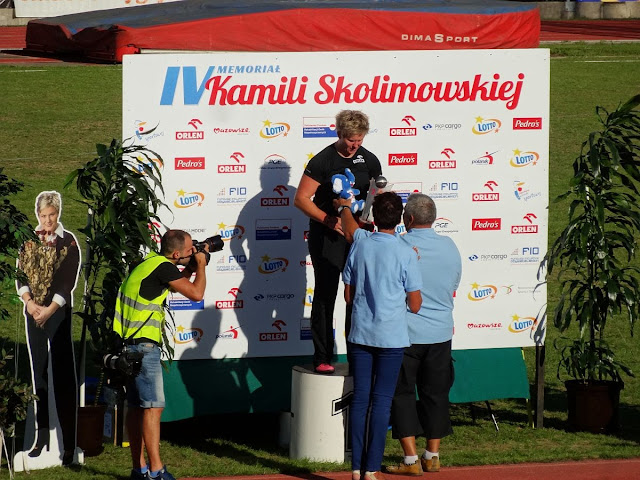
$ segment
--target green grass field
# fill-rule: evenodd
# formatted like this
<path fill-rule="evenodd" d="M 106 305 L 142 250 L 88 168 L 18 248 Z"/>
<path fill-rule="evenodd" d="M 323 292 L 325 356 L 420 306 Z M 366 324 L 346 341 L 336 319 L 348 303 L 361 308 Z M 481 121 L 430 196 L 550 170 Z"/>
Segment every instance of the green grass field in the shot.
<path fill-rule="evenodd" d="M 0 164 L 8 175 L 25 183 L 25 189 L 15 204 L 32 218 L 34 196 L 44 189 L 62 189 L 64 177 L 93 156 L 96 143 L 105 143 L 121 135 L 122 70 L 120 66 L 99 66 L 48 65 L 0 67 L 0 126 Z M 528 428 L 526 408 L 523 401 L 509 400 L 491 402 L 501 428 L 496 432 L 483 404 L 476 405 L 477 419 L 473 421 L 469 405 L 458 405 L 453 407 L 454 435 L 442 441 L 443 466 L 564 460 L 571 459 L 640 457 L 640 378 L 628 378 L 621 394 L 622 433 L 613 436 L 566 432 L 566 404 L 563 385 L 556 377 L 557 354 L 551 346 L 559 332 L 549 325 L 547 336 L 546 382 L 544 429 Z M 571 164 L 587 134 L 598 127 L 594 113 L 596 104 L 611 110 L 640 91 L 640 43 L 604 44 L 565 44 L 551 46 L 551 81 L 550 199 L 564 191 L 572 174 Z M 273 415 L 230 416 L 191 420 L 163 425 L 162 453 L 171 470 L 181 477 L 337 470 L 347 470 L 347 465 L 289 461 L 287 450 L 277 447 L 277 420 Z M 31 473 L 30 479 L 127 478 L 129 470 L 129 450 L 108 446 L 100 456 L 88 458 L 85 466 L 69 469 L 55 468 Z M 638 336 L 630 337 L 628 324 L 620 320 L 608 324 L 608 338 L 619 358 L 636 372 L 640 372 L 640 348 Z M 0 345 L 10 349 L 18 342 L 22 356 L 20 375 L 27 379 L 26 351 L 21 311 L 11 306 L 15 319 L 0 326 Z M 86 212 L 72 200 L 73 192 L 68 190 L 62 219 L 66 227 L 76 232 L 86 222 Z M 566 206 L 553 203 L 550 207 L 550 238 L 558 234 L 567 215 Z M 386 462 L 396 462 L 401 451 L 397 442 L 388 440 Z M 530 382 L 533 386 L 534 351 L 525 350 Z M 552 280 L 548 288 L 550 310 L 555 304 L 557 287 Z M 80 332 L 79 323 L 75 327 L 76 338 Z M 28 478 L 21 473 L 15 478 Z"/>

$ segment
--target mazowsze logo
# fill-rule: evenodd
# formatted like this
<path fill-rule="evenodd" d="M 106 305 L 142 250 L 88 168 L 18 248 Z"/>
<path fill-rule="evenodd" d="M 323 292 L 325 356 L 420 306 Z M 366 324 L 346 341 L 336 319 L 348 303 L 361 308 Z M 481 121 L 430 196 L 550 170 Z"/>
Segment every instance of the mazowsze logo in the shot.
<path fill-rule="evenodd" d="M 418 153 L 390 153 L 388 157 L 388 164 L 391 166 L 417 165 L 418 157 Z"/>
<path fill-rule="evenodd" d="M 471 322 L 467 324 L 467 328 L 471 330 L 481 330 L 486 329 L 493 330 L 497 330 L 502 328 L 502 322 Z"/>
<path fill-rule="evenodd" d="M 258 269 L 259 273 L 264 274 L 272 274 L 278 272 L 285 272 L 289 262 L 287 258 L 281 257 L 272 258 L 265 254 L 261 259 L 261 263 L 259 264 Z"/>
<path fill-rule="evenodd" d="M 535 192 L 530 190 L 525 182 L 517 180 L 513 182 L 514 186 L 514 194 L 517 199 L 526 202 L 534 198 L 540 197 L 543 194 L 540 192 Z"/>
<path fill-rule="evenodd" d="M 469 300 L 474 301 L 481 301 L 489 299 L 493 299 L 497 294 L 497 287 L 493 285 L 488 284 L 484 285 L 479 285 L 478 283 L 474 283 L 470 285 L 472 287 L 467 296 Z"/>
<path fill-rule="evenodd" d="M 402 122 L 406 126 L 396 127 L 391 127 L 389 132 L 390 136 L 416 136 L 418 130 L 412 125 L 415 123 L 415 119 L 412 115 L 407 115 L 403 117 Z"/>
<path fill-rule="evenodd" d="M 203 124 L 202 121 L 196 118 L 194 118 L 189 121 L 187 126 L 188 130 L 182 131 L 176 131 L 175 136 L 176 140 L 204 140 L 204 131 L 201 129 Z"/>
<path fill-rule="evenodd" d="M 455 224 L 452 220 L 444 217 L 437 217 L 433 225 L 434 231 L 439 234 L 443 234 L 445 235 L 449 234 L 458 233 L 458 229 Z"/>
<path fill-rule="evenodd" d="M 250 129 L 247 127 L 213 127 L 213 133 L 217 135 L 218 134 L 230 134 L 247 135 L 250 133 Z"/>
<path fill-rule="evenodd" d="M 275 331 L 271 332 L 265 332 L 259 333 L 259 341 L 287 341 L 288 336 L 286 331 L 283 331 L 283 329 L 286 325 L 285 321 L 278 319 L 271 324 Z"/>
<path fill-rule="evenodd" d="M 235 161 L 235 164 L 230 164 L 218 165 L 218 173 L 224 174 L 231 173 L 246 173 L 246 165 L 242 163 L 244 156 L 241 152 L 236 152 L 232 153 L 229 157 L 230 159 Z"/>
<path fill-rule="evenodd" d="M 472 219 L 472 231 L 480 231 L 501 230 L 501 218 L 480 218 L 476 219 Z"/>
<path fill-rule="evenodd" d="M 537 324 L 535 317 L 521 317 L 516 314 L 514 314 L 510 323 L 507 329 L 512 333 L 520 333 L 530 329 L 533 330 Z"/>
<path fill-rule="evenodd" d="M 450 200 L 454 200 L 458 198 L 459 182 L 435 182 L 429 190 L 429 194 L 433 199 Z"/>
<path fill-rule="evenodd" d="M 268 120 L 263 121 L 263 126 L 260 131 L 260 135 L 262 138 L 269 139 L 275 138 L 281 136 L 286 137 L 290 130 L 290 125 L 286 123 L 282 122 L 272 122 Z"/>
<path fill-rule="evenodd" d="M 234 287 L 229 290 L 228 293 L 233 299 L 219 300 L 215 300 L 215 309 L 243 309 L 243 300 L 237 297 L 243 292 L 238 288 Z"/>
<path fill-rule="evenodd" d="M 510 160 L 510 166 L 519 168 L 532 165 L 536 166 L 539 159 L 539 153 L 532 151 L 522 151 L 518 149 L 513 150 L 513 155 Z"/>
<path fill-rule="evenodd" d="M 517 130 L 534 129 L 538 130 L 542 129 L 542 117 L 519 117 L 517 118 L 513 118 L 513 130 Z"/>
<path fill-rule="evenodd" d="M 229 329 L 222 332 L 216 335 L 217 340 L 218 339 L 225 339 L 234 340 L 238 338 L 238 331 L 240 328 L 240 326 L 230 326 Z"/>
<path fill-rule="evenodd" d="M 175 170 L 184 170 L 205 169 L 205 157 L 175 157 Z"/>
<path fill-rule="evenodd" d="M 192 342 L 198 342 L 202 339 L 203 335 L 203 330 L 199 328 L 194 327 L 190 328 L 185 328 L 181 325 L 176 328 L 176 332 L 174 335 L 174 339 L 176 344 L 186 344 Z"/>
<path fill-rule="evenodd" d="M 519 225 L 512 225 L 511 230 L 511 234 L 525 234 L 538 233 L 538 225 L 533 223 L 538 217 L 532 213 L 528 213 L 522 217 L 529 224 Z"/>
<path fill-rule="evenodd" d="M 243 226 L 239 225 L 225 225 L 223 222 L 218 225 L 218 233 L 224 241 L 228 241 L 234 239 L 241 239 L 244 234 L 245 230 Z"/>
<path fill-rule="evenodd" d="M 485 119 L 479 116 L 475 118 L 474 124 L 472 128 L 472 132 L 477 135 L 484 135 L 490 133 L 498 133 L 500 129 L 501 125 L 501 121 L 495 118 Z"/>
<path fill-rule="evenodd" d="M 164 132 L 158 131 L 159 122 L 154 126 L 148 122 L 139 120 L 135 120 L 134 125 L 135 129 L 134 132 L 139 142 L 148 143 L 155 138 L 159 137 L 164 136 Z"/>
<path fill-rule="evenodd" d="M 204 194 L 200 192 L 186 192 L 182 189 L 177 192 L 178 196 L 174 201 L 174 206 L 178 208 L 189 208 L 195 206 L 201 206 L 204 201 Z"/>
<path fill-rule="evenodd" d="M 483 155 L 473 159 L 471 162 L 472 165 L 493 165 L 494 163 L 494 155 L 499 151 L 495 151 L 491 153 L 485 151 L 485 155 Z"/>
<path fill-rule="evenodd" d="M 430 160 L 428 164 L 428 169 L 456 169 L 457 161 L 453 157 L 455 151 L 450 148 L 446 148 L 441 151 L 441 155 L 446 159 L 436 160 Z"/>
<path fill-rule="evenodd" d="M 261 169 L 276 170 L 285 169 L 289 169 L 292 167 L 288 163 L 285 157 L 279 154 L 271 154 L 264 159 Z"/>
<path fill-rule="evenodd" d="M 277 185 L 273 188 L 273 192 L 277 195 L 273 197 L 264 197 L 260 199 L 260 203 L 261 207 L 288 207 L 290 199 L 285 195 L 289 190 L 287 186 L 283 185 Z"/>
<path fill-rule="evenodd" d="M 499 192 L 496 191 L 498 186 L 497 182 L 492 180 L 488 180 L 484 185 L 486 191 L 480 192 L 472 193 L 472 202 L 499 201 Z"/>

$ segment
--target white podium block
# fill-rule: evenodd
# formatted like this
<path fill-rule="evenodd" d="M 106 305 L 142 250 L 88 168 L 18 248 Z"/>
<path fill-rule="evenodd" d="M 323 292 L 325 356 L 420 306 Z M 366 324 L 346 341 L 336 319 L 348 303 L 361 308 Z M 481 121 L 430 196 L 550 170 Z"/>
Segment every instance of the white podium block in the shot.
<path fill-rule="evenodd" d="M 315 374 L 312 365 L 298 366 L 293 367 L 292 376 L 290 458 L 295 459 L 305 458 L 317 461 L 324 461 L 341 463 L 350 460 L 349 423 L 349 408 L 353 392 L 353 379 L 348 373 L 348 364 L 335 364 L 335 373 L 329 375 Z"/>

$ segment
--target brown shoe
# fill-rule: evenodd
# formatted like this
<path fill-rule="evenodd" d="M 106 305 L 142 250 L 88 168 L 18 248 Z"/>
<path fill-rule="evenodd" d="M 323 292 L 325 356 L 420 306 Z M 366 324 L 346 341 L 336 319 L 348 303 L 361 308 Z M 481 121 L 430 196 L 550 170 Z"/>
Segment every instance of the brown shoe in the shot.
<path fill-rule="evenodd" d="M 366 471 L 364 475 L 364 480 L 385 480 L 383 475 L 379 472 L 370 472 Z"/>
<path fill-rule="evenodd" d="M 396 465 L 390 465 L 385 468 L 385 472 L 390 474 L 397 475 L 416 476 L 420 476 L 424 473 L 420 462 L 416 461 L 415 463 L 411 464 L 406 464 L 402 462 Z"/>
<path fill-rule="evenodd" d="M 426 459 L 421 456 L 420 461 L 422 468 L 424 472 L 440 472 L 440 465 L 439 456 L 435 456 L 430 459 Z"/>

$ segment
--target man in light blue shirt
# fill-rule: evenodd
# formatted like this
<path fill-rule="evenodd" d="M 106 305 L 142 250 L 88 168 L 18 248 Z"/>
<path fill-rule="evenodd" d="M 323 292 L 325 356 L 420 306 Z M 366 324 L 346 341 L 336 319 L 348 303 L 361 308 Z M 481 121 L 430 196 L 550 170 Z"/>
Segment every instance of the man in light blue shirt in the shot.
<path fill-rule="evenodd" d="M 403 219 L 408 233 L 400 238 L 418 254 L 418 263 L 423 281 L 421 292 L 423 300 L 420 310 L 416 314 L 407 312 L 411 347 L 405 349 L 403 361 L 392 405 L 391 420 L 394 438 L 399 438 L 405 455 L 404 462 L 386 468 L 387 473 L 405 475 L 420 475 L 423 471 L 438 472 L 440 467 L 439 455 L 440 439 L 452 433 L 449 411 L 449 391 L 453 382 L 453 369 L 451 355 L 451 343 L 453 332 L 453 296 L 459 285 L 461 274 L 461 258 L 455 243 L 448 237 L 438 235 L 431 227 L 436 218 L 436 206 L 429 196 L 418 193 L 409 196 L 404 212 Z M 418 462 L 415 436 L 424 435 L 427 439 L 426 450 Z M 419 401 L 414 400 L 417 385 Z"/>

